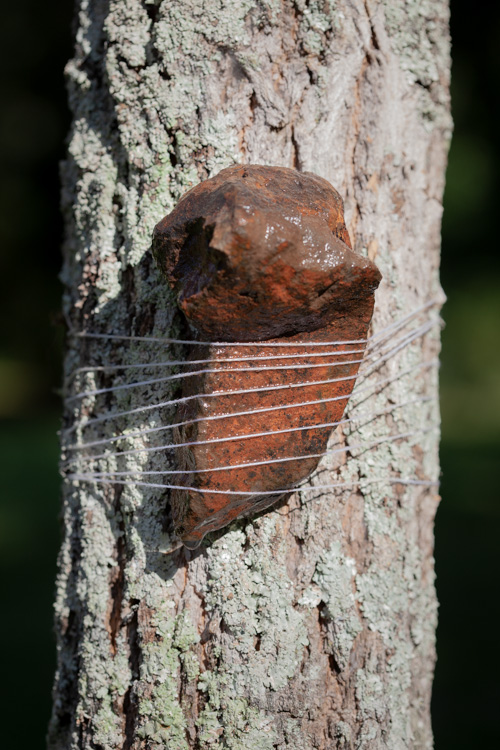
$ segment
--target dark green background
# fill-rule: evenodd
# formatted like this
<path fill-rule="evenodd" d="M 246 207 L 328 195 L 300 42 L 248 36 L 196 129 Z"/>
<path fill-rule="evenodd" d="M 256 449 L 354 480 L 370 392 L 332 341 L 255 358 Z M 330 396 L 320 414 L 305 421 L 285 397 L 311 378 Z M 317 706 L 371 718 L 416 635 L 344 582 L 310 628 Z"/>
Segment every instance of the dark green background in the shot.
<path fill-rule="evenodd" d="M 0 620 L 2 656 L 2 745 L 6 748 L 42 748 L 50 709 L 50 691 L 55 660 L 52 621 L 53 582 L 58 541 L 59 484 L 57 431 L 60 406 L 56 390 L 60 379 L 61 329 L 57 324 L 61 288 L 57 279 L 60 264 L 61 220 L 58 211 L 58 160 L 62 158 L 69 122 L 61 71 L 71 52 L 72 2 L 60 0 L 50 3 L 26 0 L 3 4 L 0 18 L 1 94 L 0 147 L 0 251 L 1 255 L 0 302 L 4 335 L 0 348 L 0 454 L 2 458 L 0 517 L 0 557 L 3 615 Z M 440 618 L 433 715 L 437 750 L 495 747 L 500 738 L 496 717 L 499 704 L 497 630 L 499 625 L 497 552 L 500 534 L 498 494 L 495 472 L 500 441 L 500 350 L 499 343 L 500 301 L 498 245 L 499 217 L 496 177 L 499 163 L 499 82 L 500 11 L 452 0 L 454 138 L 450 156 L 444 213 L 442 279 L 449 300 L 444 310 L 442 385 L 442 501 L 436 522 L 436 553 Z"/>

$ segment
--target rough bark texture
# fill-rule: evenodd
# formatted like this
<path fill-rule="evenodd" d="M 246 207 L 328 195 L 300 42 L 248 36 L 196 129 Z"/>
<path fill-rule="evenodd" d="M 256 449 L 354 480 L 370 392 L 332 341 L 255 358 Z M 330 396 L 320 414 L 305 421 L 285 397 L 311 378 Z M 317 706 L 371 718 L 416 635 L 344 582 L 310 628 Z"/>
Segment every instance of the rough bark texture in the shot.
<path fill-rule="evenodd" d="M 161 553 L 168 541 L 167 493 L 138 487 L 103 487 L 66 482 L 64 498 L 64 534 L 57 587 L 58 664 L 49 745 L 54 750 L 74 748 L 225 748 L 233 750 L 336 748 L 430 748 L 432 744 L 429 710 L 436 616 L 432 524 L 438 498 L 434 489 L 371 484 L 362 491 L 310 492 L 252 520 L 238 521 L 197 552 Z M 384 277 L 376 298 L 374 332 L 440 293 L 438 276 L 441 200 L 450 123 L 448 95 L 449 49 L 446 2 L 442 0 L 182 0 L 80 0 L 75 57 L 67 68 L 74 125 L 64 175 L 64 202 L 69 230 L 65 253 L 66 312 L 74 328 L 146 336 L 185 335 L 170 293 L 150 257 L 151 229 L 189 187 L 234 162 L 293 166 L 325 176 L 345 198 L 348 229 L 356 249 L 375 259 Z M 340 479 L 382 478 L 389 474 L 438 478 L 437 435 L 433 432 L 351 457 L 340 468 Z M 82 402 L 68 401 L 64 426 L 76 428 L 66 441 L 100 439 L 137 425 L 156 426 L 173 416 L 154 408 L 138 419 L 80 425 L 88 414 L 166 400 L 174 394 L 163 383 Z M 78 366 L 108 362 L 159 360 L 151 343 L 68 339 L 67 376 Z M 348 443 L 416 429 L 438 420 L 436 403 L 400 410 L 341 437 Z M 433 369 L 399 380 L 371 399 L 366 408 L 380 410 L 412 393 L 437 394 L 437 374 Z M 390 375 L 436 353 L 438 334 L 408 348 L 378 373 Z M 108 385 L 106 374 L 89 372 L 67 386 L 89 389 Z M 311 484 L 339 479 L 332 460 L 323 460 Z M 126 468 L 141 469 L 145 456 L 131 454 Z M 120 446 L 140 448 L 142 439 L 131 437 Z M 169 353 L 180 359 L 182 350 L 172 347 Z"/>

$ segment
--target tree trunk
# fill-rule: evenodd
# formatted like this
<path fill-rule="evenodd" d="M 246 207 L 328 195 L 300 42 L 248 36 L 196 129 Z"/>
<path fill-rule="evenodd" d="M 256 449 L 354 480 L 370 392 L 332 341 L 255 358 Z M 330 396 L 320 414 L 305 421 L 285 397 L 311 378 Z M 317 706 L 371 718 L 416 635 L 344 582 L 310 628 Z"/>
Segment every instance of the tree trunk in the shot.
<path fill-rule="evenodd" d="M 436 600 L 433 582 L 433 521 L 438 499 L 435 487 L 366 482 L 392 476 L 438 479 L 437 432 L 432 431 L 349 456 L 340 467 L 327 457 L 312 482 L 361 481 L 357 489 L 297 494 L 257 518 L 236 522 L 193 553 L 182 548 L 168 554 L 168 493 L 157 488 L 65 482 L 63 514 L 64 536 L 59 562 L 56 608 L 58 661 L 49 744 L 54 749 L 85 748 L 218 748 L 267 750 L 273 748 L 431 748 L 429 704 L 435 653 Z M 279 165 L 314 172 L 329 180 L 345 198 L 347 224 L 355 248 L 375 260 L 383 275 L 373 325 L 375 332 L 441 294 L 438 276 L 441 203 L 450 126 L 448 9 L 446 0 L 281 0 L 80 0 L 75 55 L 67 69 L 74 124 L 63 178 L 67 231 L 64 272 L 66 314 L 73 330 L 127 335 L 187 338 L 172 296 L 150 257 L 151 229 L 189 188 L 234 162 Z M 159 425 L 166 417 L 160 408 L 143 412 L 139 419 L 83 424 L 100 413 L 169 400 L 175 390 L 162 383 L 78 401 L 66 400 L 64 451 L 74 442 L 104 439 L 129 429 Z M 181 346 L 155 348 L 148 341 L 97 340 L 69 336 L 66 361 L 67 395 L 110 385 L 110 373 L 94 371 L 71 375 L 77 367 L 182 358 Z M 438 423 L 436 401 L 392 412 L 336 439 L 357 443 Z M 364 404 L 377 412 L 416 393 L 437 396 L 437 370 L 429 367 L 397 379 Z M 399 353 L 398 372 L 436 355 L 440 345 L 436 331 Z M 127 469 L 144 469 L 144 453 L 130 455 Z M 131 437 L 119 447 L 141 448 L 145 437 Z M 391 360 L 373 378 L 395 375 Z"/>

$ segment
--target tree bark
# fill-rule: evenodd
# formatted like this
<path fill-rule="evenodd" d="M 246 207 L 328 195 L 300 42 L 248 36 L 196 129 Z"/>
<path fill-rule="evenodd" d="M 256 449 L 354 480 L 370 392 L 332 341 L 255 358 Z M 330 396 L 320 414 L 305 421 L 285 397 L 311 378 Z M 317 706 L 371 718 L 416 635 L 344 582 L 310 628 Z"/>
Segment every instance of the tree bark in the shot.
<path fill-rule="evenodd" d="M 429 704 L 435 653 L 436 601 L 433 580 L 433 521 L 438 499 L 436 488 L 369 483 L 361 489 L 291 495 L 286 503 L 253 519 L 236 522 L 196 551 L 162 552 L 168 544 L 168 493 L 157 489 L 64 482 L 64 538 L 59 560 L 56 606 L 58 661 L 48 745 L 55 750 L 74 748 L 223 748 L 245 750 L 332 748 L 431 748 Z M 182 0 L 80 0 L 74 57 L 66 68 L 74 123 L 63 173 L 63 204 L 67 219 L 64 307 L 72 329 L 127 335 L 187 338 L 172 296 L 150 258 L 151 229 L 189 188 L 234 162 L 281 165 L 314 172 L 329 180 L 345 198 L 347 224 L 355 248 L 376 261 L 383 275 L 373 325 L 374 332 L 440 294 L 438 272 L 443 183 L 450 130 L 448 5 L 446 0 Z M 340 466 L 325 458 L 311 483 L 385 478 L 389 473 L 435 480 L 439 477 L 436 431 L 351 456 Z M 82 339 L 69 335 L 66 360 L 67 393 L 109 385 L 109 375 L 94 371 L 72 378 L 75 368 L 91 365 L 183 357 L 179 346 L 154 351 L 149 342 Z M 128 419 L 83 426 L 89 415 L 172 399 L 173 390 L 162 383 L 143 388 L 119 391 L 105 400 L 66 401 L 64 451 L 72 441 L 104 439 L 132 427 Z M 337 434 L 347 444 L 413 430 L 439 421 L 435 400 Z M 437 396 L 437 370 L 427 368 L 389 384 L 366 405 L 378 411 L 415 393 Z M 438 332 L 401 351 L 397 365 L 402 371 L 439 351 Z M 172 416 L 155 408 L 142 414 L 142 426 L 156 426 Z M 144 454 L 132 454 L 126 466 L 133 472 L 144 466 Z M 144 447 L 145 438 L 129 437 L 125 448 Z M 391 361 L 376 376 L 394 374 Z"/>

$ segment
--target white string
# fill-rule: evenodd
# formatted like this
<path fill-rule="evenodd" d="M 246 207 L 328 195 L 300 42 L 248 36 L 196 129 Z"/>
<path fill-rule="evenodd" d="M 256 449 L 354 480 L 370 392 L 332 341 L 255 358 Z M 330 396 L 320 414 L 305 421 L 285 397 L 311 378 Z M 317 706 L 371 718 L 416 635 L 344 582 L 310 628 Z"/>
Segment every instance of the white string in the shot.
<path fill-rule="evenodd" d="M 354 380 L 359 376 L 354 375 L 341 378 L 335 378 L 324 380 L 302 382 L 260 386 L 248 389 L 238 389 L 222 391 L 215 391 L 204 393 L 195 394 L 164 402 L 165 407 L 184 403 L 201 398 L 214 398 L 224 396 L 229 396 L 240 395 L 270 391 L 295 389 L 305 387 L 319 385 L 326 385 L 338 382 L 344 382 L 348 380 Z M 78 396 L 68 400 L 68 402 L 76 400 Z"/>
<path fill-rule="evenodd" d="M 88 396 L 95 396 L 105 393 L 144 386 L 206 374 L 213 374 L 217 375 L 229 372 L 256 372 L 280 370 L 290 370 L 311 369 L 319 367 L 340 367 L 344 365 L 360 364 L 368 361 L 377 355 L 376 350 L 371 354 L 367 354 L 363 359 L 343 360 L 339 362 L 324 362 L 313 364 L 276 365 L 257 367 L 240 367 L 199 370 L 191 372 L 178 373 L 160 378 L 133 382 L 90 391 L 84 391 L 68 399 L 68 402 Z M 389 356 L 393 355 L 416 339 L 422 336 L 440 321 L 439 319 L 424 324 L 401 339 L 399 345 L 394 346 L 392 342 L 389 349 L 383 347 L 382 352 L 389 351 Z M 387 357 L 380 357 L 375 363 L 384 361 Z"/>
<path fill-rule="evenodd" d="M 176 423 L 163 425 L 130 432 L 108 438 L 71 445 L 65 448 L 66 451 L 86 450 L 91 447 L 102 445 L 110 444 L 121 440 L 138 438 L 150 434 L 173 429 L 190 424 L 206 421 L 208 419 L 225 419 L 242 415 L 237 413 L 218 415 L 207 417 L 203 417 Z M 375 413 L 367 413 L 335 422 L 331 422 L 318 425 L 290 428 L 265 432 L 239 435 L 229 438 L 219 439 L 222 440 L 243 439 L 296 431 L 300 431 L 326 427 L 333 427 L 352 422 L 357 422 L 363 417 L 368 416 L 373 419 L 409 405 L 428 402 L 435 399 L 432 397 L 421 397 L 423 398 L 414 399 L 394 405 L 381 412 Z M 251 414 L 255 412 L 246 412 L 243 414 Z M 191 443 L 188 445 L 194 445 L 198 443 Z"/>
<path fill-rule="evenodd" d="M 244 357 L 231 357 L 221 358 L 217 357 L 216 362 L 231 363 L 238 362 L 276 360 L 321 357 L 325 357 L 329 356 L 336 357 L 344 355 L 361 353 L 368 351 L 368 347 L 358 349 L 321 352 L 314 352 L 291 354 L 259 355 L 257 354 Z M 209 359 L 191 360 L 171 360 L 141 364 L 89 366 L 77 368 L 72 375 L 75 376 L 82 372 L 100 372 L 114 370 L 146 369 L 160 367 L 188 366 L 202 364 L 213 364 L 214 358 Z"/>
<path fill-rule="evenodd" d="M 383 477 L 385 478 L 372 480 L 362 479 L 357 481 L 347 482 L 340 482 L 324 485 L 316 485 L 297 487 L 283 491 L 275 491 L 280 494 L 301 493 L 312 490 L 332 490 L 350 488 L 365 488 L 379 484 L 388 484 L 423 487 L 439 487 L 439 481 L 435 480 L 423 480 L 411 478 L 395 477 Z M 161 543 L 157 546 L 143 545 L 144 551 L 162 554 L 170 554 L 183 547 L 182 541 L 174 537 L 169 539 L 169 544 Z M 265 508 L 267 512 L 287 517 L 292 513 L 299 511 L 302 506 L 319 498 L 314 498 L 305 499 L 301 498 L 301 506 L 293 508 L 287 508 L 286 513 L 277 507 L 272 507 L 273 500 Z M 79 478 L 74 481 L 81 481 L 91 483 L 96 481 L 92 479 L 87 479 Z M 213 519 L 207 519 L 199 525 L 200 527 L 207 526 Z M 118 482 L 108 482 L 109 486 Z M 145 486 L 151 486 L 148 482 Z M 136 484 L 130 483 L 133 487 Z"/>
<path fill-rule="evenodd" d="M 406 486 L 429 487 L 439 487 L 440 482 L 437 480 L 421 480 L 412 478 L 394 477 L 383 477 L 385 478 L 372 480 L 362 479 L 357 481 L 347 482 L 339 482 L 326 485 L 316 485 L 297 487 L 283 491 L 275 491 L 281 494 L 298 493 L 302 493 L 311 490 L 327 490 L 358 487 L 364 489 L 373 485 L 382 484 L 398 484 Z M 184 546 L 182 541 L 174 538 L 168 546 L 161 544 L 154 546 L 144 545 L 143 550 L 163 554 L 169 554 Z M 267 512 L 287 517 L 292 513 L 299 511 L 300 507 L 304 505 L 320 498 L 311 498 L 307 500 L 301 498 L 301 506 L 294 508 L 288 508 L 285 513 L 277 507 L 271 507 L 272 503 L 265 508 Z M 208 525 L 212 519 L 207 519 L 199 525 L 202 527 Z M 87 481 L 90 483 L 95 480 L 77 480 L 80 481 Z M 115 484 L 115 482 L 111 482 L 108 484 Z"/>
<path fill-rule="evenodd" d="M 342 362 L 307 364 L 233 368 L 207 369 L 184 373 L 177 373 L 172 375 L 141 381 L 137 381 L 99 389 L 83 391 L 67 399 L 68 403 L 88 397 L 101 395 L 107 393 L 139 387 L 145 387 L 151 385 L 204 374 L 223 374 L 229 372 L 235 372 L 239 373 L 281 370 L 293 370 L 332 367 L 359 364 L 376 356 L 376 352 L 361 359 L 341 361 Z M 436 320 L 424 324 L 414 331 L 409 333 L 394 346 L 392 344 L 388 354 L 375 359 L 375 363 L 379 363 L 396 353 L 417 338 L 423 335 L 440 321 Z M 221 396 L 229 392 L 213 391 Z M 200 397 L 207 394 L 197 394 L 188 398 Z M 356 375 L 344 379 L 356 379 Z M 238 393 L 253 392 L 250 389 Z M 387 351 L 387 347 L 381 351 Z"/>
<path fill-rule="evenodd" d="M 310 401 L 296 403 L 262 408 L 229 413 L 222 415 L 207 416 L 166 426 L 172 428 L 203 421 L 219 419 L 225 419 L 279 410 L 286 410 L 305 406 L 316 405 L 349 399 L 352 395 L 356 395 L 379 385 L 386 385 L 415 370 L 427 366 L 435 366 L 440 363 L 437 359 L 427 363 L 420 363 L 399 374 L 388 379 L 383 379 L 364 388 L 354 388 L 351 394 L 332 397 Z M 179 446 L 181 444 L 176 444 L 172 446 L 168 445 L 157 447 L 153 447 L 137 449 L 116 453 L 113 455 L 122 455 L 139 452 L 166 449 Z M 96 458 L 105 458 L 109 454 L 99 454 Z M 151 428 L 151 430 L 159 431 L 159 428 Z M 95 444 L 102 444 L 99 440 Z M 188 445 L 194 445 L 197 443 L 191 443 Z M 107 439 L 111 442 L 112 439 Z"/>
<path fill-rule="evenodd" d="M 360 444 L 348 445 L 318 453 L 314 453 L 303 455 L 256 461 L 238 464 L 200 469 L 194 469 L 155 471 L 148 471 L 138 472 L 134 471 L 126 472 L 93 472 L 92 476 L 101 476 L 106 477 L 127 474 L 133 476 L 139 476 L 153 474 L 167 475 L 174 474 L 179 474 L 183 475 L 190 474 L 218 472 L 264 465 L 304 460 L 312 458 L 321 458 L 328 455 L 341 454 L 358 450 L 364 451 L 369 450 L 381 444 L 415 436 L 419 434 L 424 434 L 437 428 L 437 424 L 430 427 L 418 429 L 414 431 L 383 437 L 367 445 Z M 217 441 L 201 441 L 200 443 L 192 444 L 187 443 L 183 445 L 190 445 L 203 444 L 209 442 L 219 442 Z M 121 453 L 114 453 L 113 456 L 124 455 Z M 86 456 L 92 461 L 97 460 Z"/>
<path fill-rule="evenodd" d="M 264 342 L 260 341 L 252 342 L 211 342 L 191 340 L 183 340 L 171 338 L 134 336 L 111 334 L 103 334 L 87 332 L 71 332 L 76 338 L 92 338 L 96 339 L 134 341 L 161 343 L 166 345 L 175 344 L 223 347 L 249 346 L 253 347 L 320 346 L 337 346 L 363 344 L 378 338 L 394 328 L 399 326 L 431 307 L 440 304 L 440 300 L 434 299 L 417 308 L 399 320 L 387 326 L 369 338 L 365 339 L 323 342 Z"/>
<path fill-rule="evenodd" d="M 217 415 L 218 419 L 257 414 L 263 412 L 292 409 L 302 406 L 317 405 L 336 401 L 349 400 L 351 395 L 355 395 L 382 384 L 386 385 L 418 369 L 439 365 L 439 360 L 433 360 L 429 362 L 422 362 L 391 378 L 387 378 L 364 388 L 353 390 L 352 394 L 344 396 L 332 396 L 328 398 L 311 401 L 305 401 L 300 403 L 266 407 L 262 409 L 258 409 L 221 415 Z M 217 438 L 189 443 L 172 443 L 167 445 L 151 446 L 140 448 L 134 448 L 124 451 L 116 451 L 111 454 L 105 452 L 98 455 L 80 457 L 85 461 L 95 461 L 112 456 L 124 456 L 139 453 L 153 453 L 158 451 L 212 443 L 225 442 L 229 440 L 237 440 L 260 436 L 256 433 L 247 435 L 239 435 L 223 438 Z M 205 417 L 201 419 L 187 421 L 183 423 L 181 422 L 174 426 L 179 426 L 197 421 L 206 421 L 217 417 Z M 74 462 L 77 458 L 70 458 L 67 462 Z M 278 430 L 275 432 L 286 432 L 287 430 Z M 331 425 L 341 424 L 340 422 Z"/>
<path fill-rule="evenodd" d="M 273 367 L 254 367 L 232 368 L 208 369 L 184 373 L 178 373 L 171 375 L 143 381 L 138 381 L 100 389 L 85 391 L 68 398 L 66 403 L 70 403 L 87 397 L 101 395 L 105 393 L 129 389 L 136 387 L 144 387 L 156 384 L 195 376 L 205 374 L 222 374 L 230 372 L 260 372 L 265 371 L 307 369 L 321 367 L 331 367 L 360 363 L 364 360 L 354 360 L 330 363 L 291 365 L 284 365 Z M 227 392 L 215 392 L 219 395 L 225 395 L 234 391 Z M 207 394 L 195 394 L 192 398 L 198 398 Z M 250 391 L 238 391 L 238 393 L 252 392 Z"/>
<path fill-rule="evenodd" d="M 394 376 L 382 379 L 361 388 L 356 386 L 350 395 L 332 397 L 321 399 L 290 404 L 266 407 L 220 415 L 209 416 L 198 419 L 184 421 L 171 426 L 182 426 L 200 421 L 216 420 L 269 412 L 280 410 L 286 410 L 342 400 L 346 400 L 377 387 L 383 387 L 419 369 L 439 366 L 439 359 L 434 359 L 427 362 L 419 363 Z M 159 402 L 159 403 L 142 406 L 120 412 L 109 413 L 100 417 L 93 417 L 81 426 L 86 427 L 92 424 L 104 422 L 108 420 L 140 413 L 170 405 L 170 402 Z M 64 431 L 62 435 L 67 435 L 75 431 L 76 426 Z"/>
<path fill-rule="evenodd" d="M 86 372 L 141 370 L 179 366 L 210 365 L 205 369 L 171 374 L 167 376 L 136 381 L 99 389 L 83 391 L 67 399 L 68 403 L 103 394 L 210 374 L 280 371 L 361 365 L 357 375 L 306 382 L 269 385 L 251 388 L 196 394 L 92 418 L 63 432 L 64 436 L 96 423 L 184 403 L 197 399 L 245 394 L 357 381 L 351 394 L 289 404 L 195 418 L 181 422 L 138 430 L 104 439 L 67 446 L 66 451 L 81 451 L 101 445 L 109 445 L 124 439 L 135 438 L 200 422 L 239 417 L 341 401 L 346 402 L 360 394 L 367 394 L 354 408 L 389 384 L 421 369 L 438 366 L 438 360 L 420 363 L 392 376 L 358 387 L 385 362 L 433 328 L 441 320 L 434 318 L 411 330 L 395 341 L 396 336 L 415 316 L 441 302 L 432 300 L 366 339 L 330 342 L 203 342 L 164 338 L 96 334 L 84 332 L 75 336 L 105 340 L 142 341 L 158 344 L 181 344 L 218 347 L 256 347 L 259 351 L 266 347 L 340 347 L 367 344 L 366 348 L 345 350 L 266 355 L 258 354 L 234 357 L 160 362 L 78 368 L 70 377 Z M 433 401 L 434 397 L 418 397 L 391 406 L 381 412 L 358 414 L 338 421 L 188 442 L 102 453 L 98 455 L 81 455 L 70 457 L 65 464 L 76 469 L 65 477 L 70 481 L 91 483 L 97 485 L 115 485 L 238 497 L 277 498 L 292 492 L 330 491 L 343 488 L 366 487 L 375 484 L 396 484 L 427 487 L 440 486 L 438 481 L 397 477 L 303 486 L 298 481 L 298 486 L 272 490 L 239 491 L 234 489 L 210 489 L 142 480 L 147 477 L 184 477 L 253 468 L 349 453 L 356 457 L 381 445 L 412 438 L 439 429 L 437 425 L 383 437 L 366 444 L 356 443 L 316 453 L 217 466 L 207 468 L 133 471 L 95 471 L 79 468 L 82 462 L 91 465 L 102 459 L 231 441 L 265 437 L 279 434 L 329 429 L 346 424 L 359 424 L 363 419 L 374 420 L 407 406 Z M 235 362 L 247 362 L 252 366 L 232 367 Z M 207 518 L 199 527 L 209 526 L 213 519 Z M 229 367 L 213 368 L 214 364 L 228 363 Z M 349 359 L 352 355 L 364 353 L 364 358 Z M 348 359 L 330 361 L 325 359 L 342 356 Z M 276 364 L 292 358 L 295 364 Z M 309 360 L 320 357 L 323 361 L 314 363 Z"/>
<path fill-rule="evenodd" d="M 79 338 L 89 338 L 105 340 L 141 341 L 148 343 L 160 343 L 166 345 L 174 344 L 213 347 L 259 347 L 316 346 L 336 346 L 365 344 L 369 342 L 371 338 L 351 340 L 343 340 L 319 342 L 281 342 L 259 341 L 243 342 L 239 341 L 225 342 L 219 341 L 213 342 L 209 341 L 187 340 L 176 339 L 167 337 L 129 336 L 123 335 L 80 332 L 73 334 Z M 382 334 L 384 329 L 375 336 Z"/>
<path fill-rule="evenodd" d="M 217 358 L 218 362 L 229 363 L 252 360 L 261 360 L 292 359 L 311 357 L 339 356 L 349 354 L 368 353 L 369 351 L 378 347 L 388 338 L 392 335 L 392 327 L 399 329 L 403 328 L 410 319 L 409 315 L 399 320 L 383 329 L 377 334 L 367 339 L 368 343 L 367 348 L 322 352 L 312 352 L 304 353 L 263 355 L 257 354 L 245 356 L 222 358 Z M 184 366 L 198 364 L 213 364 L 213 358 L 194 360 L 170 360 L 159 362 L 130 364 L 122 365 L 109 364 L 98 366 L 89 366 L 77 368 L 70 377 L 74 377 L 78 374 L 84 372 L 102 372 L 112 370 L 146 369 L 160 367 Z M 420 309 L 411 314 L 411 318 L 415 316 L 421 311 Z M 428 303 L 428 306 L 436 304 L 436 301 Z M 384 331 L 384 336 L 379 338 Z M 152 339 L 156 341 L 163 339 Z M 234 346 L 238 346 L 237 341 Z M 205 345 L 210 346 L 210 342 Z M 325 342 L 325 346 L 330 345 Z"/>
<path fill-rule="evenodd" d="M 382 479 L 353 482 L 346 482 L 321 485 L 291 487 L 272 491 L 257 491 L 253 492 L 228 490 L 210 490 L 177 485 L 143 482 L 134 482 L 123 480 L 107 480 L 95 479 L 92 475 L 74 474 L 68 480 L 110 485 L 115 484 L 134 487 L 139 486 L 160 489 L 193 491 L 204 494 L 219 494 L 235 496 L 259 496 L 280 495 L 292 492 L 301 492 L 333 489 L 338 488 L 363 487 L 373 484 L 384 483 L 423 486 L 439 486 L 439 481 L 396 478 L 387 477 Z M 212 519 L 207 519 L 206 523 L 210 523 Z"/>

